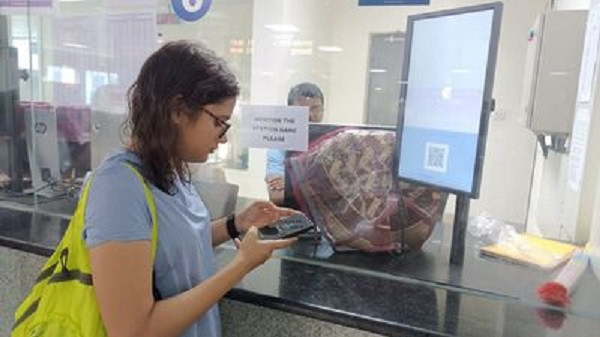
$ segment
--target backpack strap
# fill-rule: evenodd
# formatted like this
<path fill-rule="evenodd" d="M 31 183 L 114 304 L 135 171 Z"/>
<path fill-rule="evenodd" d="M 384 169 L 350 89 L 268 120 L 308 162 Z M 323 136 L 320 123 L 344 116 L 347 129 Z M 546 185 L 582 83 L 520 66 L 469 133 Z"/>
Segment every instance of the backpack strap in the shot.
<path fill-rule="evenodd" d="M 138 170 L 131 164 L 127 163 L 126 165 L 132 170 L 141 182 L 144 189 L 146 199 L 151 213 L 152 223 L 152 260 L 154 261 L 156 254 L 157 247 L 158 229 L 158 222 L 157 213 L 153 197 L 146 181 Z M 153 268 L 152 279 L 152 285 L 153 296 L 156 301 L 163 299 L 160 292 L 156 286 L 156 274 Z"/>
<path fill-rule="evenodd" d="M 153 262 L 156 256 L 158 233 L 158 220 L 156 208 L 153 197 L 148 184 L 137 168 L 135 168 L 131 163 L 126 163 L 125 165 L 132 170 L 141 183 L 143 187 L 145 195 L 146 200 L 151 214 L 152 228 L 151 241 L 151 256 Z M 81 199 L 82 204 L 87 206 L 87 200 L 89 192 L 90 187 L 93 179 L 93 174 L 89 179 L 82 192 Z"/>
<path fill-rule="evenodd" d="M 154 261 L 156 255 L 158 234 L 158 220 L 156 208 L 153 197 L 147 182 L 138 170 L 131 164 L 127 163 L 126 165 L 133 171 L 140 181 L 144 189 L 146 201 L 150 210 L 152 222 L 152 235 L 151 239 L 152 243 L 152 253 L 151 251 L 152 260 Z"/>

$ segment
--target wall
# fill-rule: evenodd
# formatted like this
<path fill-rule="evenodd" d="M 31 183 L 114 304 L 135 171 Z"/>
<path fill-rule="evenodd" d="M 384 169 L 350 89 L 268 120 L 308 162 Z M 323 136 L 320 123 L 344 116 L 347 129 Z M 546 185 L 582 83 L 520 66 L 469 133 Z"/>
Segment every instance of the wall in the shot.
<path fill-rule="evenodd" d="M 600 57 L 597 53 L 595 61 L 595 71 L 593 80 L 592 95 L 590 102 L 585 104 L 579 102 L 577 106 L 585 106 L 589 107 L 590 111 L 589 132 L 587 136 L 587 147 L 582 172 L 582 180 L 579 186 L 571 186 L 574 184 L 567 184 L 565 199 L 565 221 L 575 226 L 575 241 L 585 242 L 589 239 L 596 195 L 596 189 L 600 168 L 600 158 L 597 153 L 600 149 L 600 86 L 598 81 L 600 70 L 597 64 Z M 590 0 L 590 8 L 595 8 L 596 14 L 600 5 L 600 1 L 596 0 Z M 587 71 L 582 69 L 582 72 Z"/>
<path fill-rule="evenodd" d="M 253 46 L 251 80 L 251 93 L 250 104 L 286 105 L 288 92 L 291 86 L 304 81 L 314 82 L 322 89 L 326 98 L 326 119 L 330 118 L 329 99 L 329 77 L 330 65 L 328 55 L 319 51 L 319 46 L 330 45 L 330 25 L 332 0 L 263 0 L 254 2 L 253 23 Z M 262 199 L 268 198 L 265 182 L 266 149 L 250 149 L 249 166 L 248 171 L 226 170 L 228 182 L 240 185 L 240 196 Z M 285 24 L 294 26 L 290 31 L 274 31 L 270 26 L 275 24 Z"/>
<path fill-rule="evenodd" d="M 595 185 L 596 192 L 595 193 L 595 200 L 590 203 L 592 211 L 592 217 L 590 227 L 589 252 L 591 257 L 591 266 L 597 278 L 600 279 L 600 179 L 597 179 L 597 183 Z M 600 133 L 600 126 L 598 123 L 600 113 L 597 108 L 596 113 L 596 123 L 595 128 L 591 131 L 597 134 Z M 595 153 L 598 154 L 598 148 L 599 146 L 597 138 L 595 143 L 589 142 L 595 149 Z M 584 0 L 578 2 L 590 2 Z"/>
<path fill-rule="evenodd" d="M 596 189 L 596 195 L 594 205 L 595 210 L 593 216 L 591 225 L 590 238 L 590 242 L 589 251 L 591 258 L 591 262 L 592 268 L 596 275 L 600 281 L 600 181 L 599 179 Z"/>
<path fill-rule="evenodd" d="M 558 10 L 564 10 L 589 9 L 590 4 L 590 0 L 556 0 L 554 3 L 554 8 Z"/>
<path fill-rule="evenodd" d="M 564 196 L 566 184 L 566 179 L 568 159 L 568 155 L 550 152 L 547 158 L 544 157 L 539 147 L 536 147 L 535 164 L 530 206 L 527 227 L 528 232 L 550 238 L 569 240 L 574 240 L 573 231 L 565 227 L 564 218 Z M 559 0 L 554 2 L 554 9 L 561 10 L 588 9 L 589 5 L 589 0 Z"/>
<path fill-rule="evenodd" d="M 594 220 L 594 208 L 597 191 L 598 170 L 600 166 L 600 161 L 597 154 L 600 149 L 600 110 L 596 102 L 592 112 L 591 126 L 589 134 L 587 154 L 582 183 L 579 190 L 575 190 L 567 184 L 568 174 L 569 154 L 562 155 L 551 153 L 545 160 L 539 150 L 536 156 L 535 180 L 532 196 L 532 205 L 527 231 L 548 237 L 583 243 L 587 241 L 590 235 L 590 229 Z M 560 10 L 589 9 L 590 0 L 563 0 L 556 2 L 554 8 Z M 596 98 L 600 92 L 596 86 Z"/>
<path fill-rule="evenodd" d="M 527 231 L 533 234 L 540 235 L 548 238 L 561 239 L 569 241 L 574 240 L 574 229 L 566 224 L 564 220 L 564 199 L 566 185 L 568 166 L 568 155 L 549 152 L 548 157 L 544 158 L 541 150 L 538 146 L 536 153 L 534 175 L 534 182 L 532 186 L 531 200 L 527 227 Z"/>
<path fill-rule="evenodd" d="M 591 118 L 586 159 L 582 184 L 580 192 L 574 191 L 566 185 L 569 155 L 554 156 L 536 166 L 536 175 L 544 177 L 546 179 L 537 179 L 536 188 L 540 190 L 555 191 L 555 195 L 545 199 L 553 201 L 538 209 L 532 209 L 532 219 L 537 221 L 528 223 L 528 231 L 539 231 L 546 235 L 548 229 L 556 231 L 556 226 L 552 226 L 552 218 L 549 214 L 555 217 L 564 228 L 557 236 L 562 239 L 570 239 L 583 243 L 589 239 L 589 253 L 591 257 L 591 265 L 596 275 L 600 280 L 600 180 L 597 175 L 600 168 L 600 158 L 597 154 L 600 149 L 600 104 L 597 99 L 600 95 L 600 87 L 598 83 L 598 76 L 599 70 L 597 66 L 595 82 L 596 87 L 591 112 Z M 589 9 L 591 0 L 560 0 L 555 3 L 555 8 L 563 10 L 574 9 Z M 546 221 L 540 219 L 545 215 Z M 542 158 L 538 154 L 538 159 Z"/>

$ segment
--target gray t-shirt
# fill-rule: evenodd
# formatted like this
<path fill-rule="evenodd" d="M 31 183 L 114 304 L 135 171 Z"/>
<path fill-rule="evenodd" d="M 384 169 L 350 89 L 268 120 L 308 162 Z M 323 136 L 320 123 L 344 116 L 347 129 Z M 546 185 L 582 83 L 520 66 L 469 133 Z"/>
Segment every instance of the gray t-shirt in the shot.
<path fill-rule="evenodd" d="M 215 264 L 212 245 L 212 230 L 209 213 L 193 186 L 177 181 L 178 192 L 172 196 L 149 184 L 158 213 L 158 232 L 157 251 L 154 265 L 155 285 L 163 299 L 175 296 L 190 289 L 212 276 L 215 272 Z M 108 241 L 151 240 L 151 216 L 141 182 L 125 163 L 140 163 L 139 158 L 132 152 L 121 150 L 108 156 L 105 160 L 95 171 L 93 181 L 89 193 L 85 216 L 84 239 L 88 247 L 93 247 Z M 221 337 L 220 319 L 217 305 L 215 305 L 181 336 L 188 337 Z"/>

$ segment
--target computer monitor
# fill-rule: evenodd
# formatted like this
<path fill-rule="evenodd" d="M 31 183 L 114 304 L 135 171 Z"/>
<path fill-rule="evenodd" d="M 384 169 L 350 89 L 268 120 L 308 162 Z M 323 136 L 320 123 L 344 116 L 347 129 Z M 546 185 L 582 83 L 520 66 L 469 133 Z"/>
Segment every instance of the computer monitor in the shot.
<path fill-rule="evenodd" d="M 32 185 L 37 194 L 46 197 L 52 197 L 60 193 L 54 189 L 54 184 L 60 180 L 60 158 L 57 125 L 57 118 L 55 108 L 45 103 L 32 103 L 25 106 L 25 113 L 26 139 L 29 165 L 31 173 Z"/>
<path fill-rule="evenodd" d="M 478 198 L 479 194 L 489 115 L 492 104 L 492 92 L 502 9 L 502 3 L 492 3 L 483 5 L 412 16 L 408 19 L 397 132 L 396 171 L 400 180 L 438 187 L 449 192 L 466 195 L 472 198 Z"/>

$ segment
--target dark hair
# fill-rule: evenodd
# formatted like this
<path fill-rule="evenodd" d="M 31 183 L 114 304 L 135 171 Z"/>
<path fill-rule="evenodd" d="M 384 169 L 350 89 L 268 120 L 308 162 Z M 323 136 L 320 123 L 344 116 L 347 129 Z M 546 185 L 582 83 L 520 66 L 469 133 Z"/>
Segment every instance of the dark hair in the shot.
<path fill-rule="evenodd" d="M 224 60 L 219 57 L 211 50 L 200 44 L 187 41 L 168 42 L 148 58 L 143 65 L 137 79 L 128 91 L 128 101 L 129 113 L 124 125 L 125 131 L 130 134 L 134 150 L 141 160 L 141 170 L 145 178 L 165 192 L 171 194 L 176 192 L 174 182 L 178 178 L 189 182 L 190 174 L 187 165 L 180 157 L 176 147 L 179 136 L 178 129 L 172 120 L 173 113 L 184 113 L 193 120 L 197 119 L 204 105 L 219 103 L 239 94 L 238 82 Z"/>
<path fill-rule="evenodd" d="M 305 97 L 311 98 L 315 98 L 315 97 L 319 98 L 324 105 L 324 96 L 320 88 L 316 85 L 312 83 L 308 82 L 304 82 L 296 85 L 290 89 L 288 96 L 288 105 L 293 105 L 295 100 Z"/>

